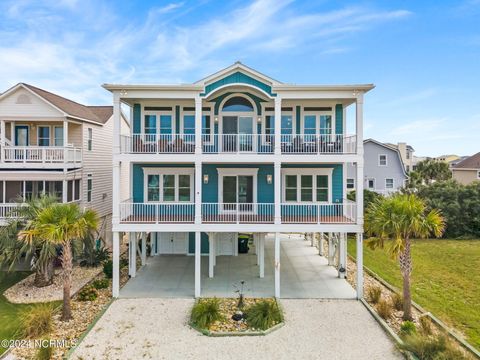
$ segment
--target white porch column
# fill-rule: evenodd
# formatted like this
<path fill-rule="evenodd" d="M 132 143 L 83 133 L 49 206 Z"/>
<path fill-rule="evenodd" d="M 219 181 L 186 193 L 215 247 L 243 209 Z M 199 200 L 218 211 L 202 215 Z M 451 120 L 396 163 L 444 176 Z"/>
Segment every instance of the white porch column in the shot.
<path fill-rule="evenodd" d="M 120 220 L 120 204 L 119 200 L 121 195 L 120 192 L 120 162 L 115 159 L 116 155 L 120 154 L 120 129 L 121 119 L 120 100 L 120 96 L 119 92 L 114 92 L 113 97 L 113 149 L 112 188 L 112 222 L 113 226 L 119 224 Z"/>
<path fill-rule="evenodd" d="M 68 144 L 68 122 L 69 121 L 65 120 L 63 122 L 63 145 L 65 148 Z"/>
<path fill-rule="evenodd" d="M 62 201 L 63 203 L 67 203 L 68 199 L 68 183 L 66 179 L 65 178 L 62 182 Z"/>
<path fill-rule="evenodd" d="M 364 208 L 364 177 L 363 159 L 362 162 L 358 162 L 356 172 L 357 177 L 356 182 L 356 208 L 357 218 L 356 223 L 363 226 L 364 220 L 364 214 L 363 216 Z"/>
<path fill-rule="evenodd" d="M 340 233 L 339 240 L 339 264 L 338 269 L 344 268 L 345 272 L 341 273 L 339 270 L 339 277 L 341 278 L 345 278 L 346 274 L 346 267 L 347 267 L 346 262 L 347 258 L 346 241 L 346 234 L 344 233 Z"/>
<path fill-rule="evenodd" d="M 259 249 L 260 254 L 259 271 L 259 276 L 260 278 L 264 278 L 265 268 L 264 263 L 265 265 L 265 233 L 260 233 L 262 234 L 258 234 L 258 240 L 260 244 Z"/>
<path fill-rule="evenodd" d="M 275 246 L 274 244 L 275 250 L 275 261 L 274 265 L 275 269 L 275 296 L 276 298 L 280 298 L 280 250 L 280 233 L 276 232 L 275 233 Z"/>
<path fill-rule="evenodd" d="M 324 244 L 324 233 L 322 232 L 320 233 L 319 234 L 319 255 L 322 256 L 324 255 L 324 250 L 323 252 Z"/>
<path fill-rule="evenodd" d="M 214 255 L 215 257 L 214 248 L 214 238 L 215 234 L 213 233 L 208 233 L 209 241 L 209 278 L 213 278 L 214 276 Z"/>
<path fill-rule="evenodd" d="M 201 217 L 202 203 L 202 165 L 200 161 L 195 162 L 195 217 L 195 224 L 200 224 L 202 219 Z"/>
<path fill-rule="evenodd" d="M 330 266 L 334 265 L 334 252 L 333 239 L 333 235 L 330 231 L 328 234 L 328 265 Z"/>
<path fill-rule="evenodd" d="M 5 120 L 0 120 L 0 161 L 3 163 L 5 159 L 5 147 L 6 143 L 5 138 L 6 140 L 5 127 Z"/>
<path fill-rule="evenodd" d="M 362 225 L 364 220 L 363 213 L 363 190 L 364 186 L 363 171 L 364 162 L 363 157 L 364 152 L 363 145 L 363 93 L 357 94 L 356 107 L 356 128 L 357 150 L 357 154 L 362 158 L 356 163 L 357 167 L 356 172 L 357 176 L 356 183 L 356 200 L 357 224 Z"/>
<path fill-rule="evenodd" d="M 146 265 L 147 249 L 147 234 L 148 233 L 144 232 L 142 234 L 142 241 L 141 256 L 141 260 L 142 266 L 144 266 Z"/>
<path fill-rule="evenodd" d="M 278 93 L 276 98 L 275 96 L 274 111 L 274 116 L 275 120 L 274 125 L 275 138 L 274 145 L 274 151 L 275 155 L 280 155 L 281 153 L 281 106 L 282 100 L 279 94 Z"/>
<path fill-rule="evenodd" d="M 274 167 L 274 211 L 275 215 L 274 216 L 274 220 L 275 224 L 281 224 L 281 163 L 279 162 L 275 162 Z"/>
<path fill-rule="evenodd" d="M 10 123 L 11 125 L 10 132 L 11 134 L 10 138 L 12 146 L 15 146 L 16 142 L 15 133 L 15 129 L 16 125 L 15 121 L 11 121 Z"/>
<path fill-rule="evenodd" d="M 215 233 L 215 235 L 213 237 L 213 243 L 214 241 L 213 250 L 213 265 L 216 266 L 217 247 L 217 241 L 219 234 L 220 233 Z"/>
<path fill-rule="evenodd" d="M 357 93 L 356 108 L 356 126 L 357 154 L 359 155 L 363 155 L 363 93 L 359 93 L 358 95 Z"/>
<path fill-rule="evenodd" d="M 195 298 L 199 298 L 201 293 L 201 232 L 197 231 L 196 233 L 195 231 Z"/>
<path fill-rule="evenodd" d="M 134 278 L 136 275 L 136 255 L 137 251 L 136 240 L 136 233 L 130 231 L 129 236 L 129 273 L 130 277 Z"/>
<path fill-rule="evenodd" d="M 201 98 L 198 94 L 195 98 L 195 154 L 201 154 L 202 150 L 202 100 Z"/>
<path fill-rule="evenodd" d="M 112 270 L 112 297 L 119 297 L 119 267 L 120 253 L 120 249 L 119 232 L 113 232 L 112 249 L 112 261 L 113 265 Z"/>
<path fill-rule="evenodd" d="M 356 281 L 357 287 L 356 286 L 357 292 L 357 299 L 359 299 L 363 298 L 363 233 L 357 233 L 357 237 L 356 242 L 357 240 L 356 260 L 357 268 L 356 277 L 357 277 Z"/>

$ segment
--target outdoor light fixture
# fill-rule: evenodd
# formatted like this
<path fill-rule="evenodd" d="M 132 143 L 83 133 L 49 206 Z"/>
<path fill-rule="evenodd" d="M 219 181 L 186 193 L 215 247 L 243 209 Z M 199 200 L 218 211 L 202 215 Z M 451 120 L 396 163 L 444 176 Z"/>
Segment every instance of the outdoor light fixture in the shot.
<path fill-rule="evenodd" d="M 218 117 L 215 117 L 214 120 L 217 124 L 218 121 Z"/>
<path fill-rule="evenodd" d="M 259 124 L 260 123 L 261 123 L 262 118 L 260 117 L 259 116 L 257 120 Z"/>
<path fill-rule="evenodd" d="M 204 174 L 203 176 L 203 180 L 204 184 L 208 184 L 209 180 L 209 176 L 208 174 Z"/>
<path fill-rule="evenodd" d="M 269 175 L 266 175 L 266 178 L 267 184 L 272 184 L 272 182 L 273 178 L 271 174 L 267 174 Z"/>

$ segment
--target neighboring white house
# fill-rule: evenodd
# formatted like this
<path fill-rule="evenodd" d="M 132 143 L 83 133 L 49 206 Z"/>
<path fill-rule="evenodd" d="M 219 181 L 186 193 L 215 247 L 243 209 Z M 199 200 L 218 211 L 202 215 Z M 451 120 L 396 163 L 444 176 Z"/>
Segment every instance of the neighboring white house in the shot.
<path fill-rule="evenodd" d="M 211 279 L 216 271 L 217 255 L 232 256 L 238 255 L 237 234 L 243 232 L 254 233 L 260 277 L 264 277 L 265 235 L 272 232 L 274 239 L 274 296 L 280 296 L 280 233 L 324 233 L 340 239 L 339 269 L 346 268 L 346 233 L 354 233 L 361 245 L 363 230 L 363 197 L 359 196 L 356 203 L 346 199 L 346 163 L 356 163 L 358 179 L 363 179 L 363 97 L 374 85 L 294 85 L 282 83 L 238 62 L 193 84 L 173 85 L 149 85 L 105 84 L 104 88 L 112 92 L 114 101 L 113 168 L 113 297 L 119 296 L 119 244 L 122 232 L 130 235 L 129 274 L 135 278 L 137 251 L 145 265 L 147 241 L 151 244 L 151 255 L 168 254 L 195 256 L 194 284 L 185 279 L 184 287 L 188 293 L 198 298 L 202 292 L 201 261 L 208 261 L 208 275 Z M 120 113 L 121 103 L 131 108 L 131 132 L 127 137 L 120 134 L 121 122 Z M 347 122 L 346 109 L 350 105 L 355 107 L 355 134 L 346 135 Z M 121 189 L 121 171 L 129 171 L 132 185 L 127 192 Z M 189 269 L 169 258 L 179 271 L 188 273 Z M 357 261 L 362 262 L 362 246 L 358 246 Z M 363 284 L 361 269 L 357 274 L 357 284 Z M 363 290 L 361 285 L 356 288 L 360 298 Z"/>
<path fill-rule="evenodd" d="M 108 245 L 111 241 L 112 189 L 111 179 L 112 165 L 113 106 L 86 106 L 25 83 L 19 83 L 0 95 L 0 222 L 4 223 L 8 217 L 15 216 L 12 212 L 18 200 L 24 200 L 43 193 L 55 194 L 61 202 L 78 202 L 81 206 L 94 209 L 100 217 L 100 235 Z M 129 125 L 122 115 L 121 125 L 124 131 L 128 133 Z"/>
<path fill-rule="evenodd" d="M 372 139 L 366 139 L 364 142 L 364 177 L 363 184 L 364 188 L 382 194 L 389 194 L 398 191 L 398 189 L 404 186 L 408 176 L 398 147 L 382 143 Z M 347 168 L 347 187 L 348 191 L 356 190 L 357 185 L 356 180 L 356 170 L 354 166 L 349 164 Z"/>

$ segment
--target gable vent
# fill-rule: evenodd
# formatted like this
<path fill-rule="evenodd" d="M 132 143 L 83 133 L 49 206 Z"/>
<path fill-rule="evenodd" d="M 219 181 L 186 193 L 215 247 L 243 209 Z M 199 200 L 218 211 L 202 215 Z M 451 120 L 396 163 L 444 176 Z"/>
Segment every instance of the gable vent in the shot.
<path fill-rule="evenodd" d="M 31 104 L 31 100 L 29 96 L 25 94 L 21 94 L 17 97 L 16 102 L 16 104 Z"/>

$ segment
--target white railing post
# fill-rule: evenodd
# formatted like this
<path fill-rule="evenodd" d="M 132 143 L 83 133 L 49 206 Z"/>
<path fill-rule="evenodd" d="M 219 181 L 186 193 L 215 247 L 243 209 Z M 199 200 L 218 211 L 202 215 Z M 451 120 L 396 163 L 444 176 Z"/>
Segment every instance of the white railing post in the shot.
<path fill-rule="evenodd" d="M 202 99 L 198 94 L 195 98 L 195 154 L 201 154 L 202 152 Z"/>
<path fill-rule="evenodd" d="M 275 135 L 274 140 L 274 152 L 277 156 L 281 154 L 281 113 L 282 99 L 279 94 L 275 97 L 274 110 L 274 131 Z"/>
<path fill-rule="evenodd" d="M 274 223 L 277 224 L 281 224 L 282 220 L 281 213 L 281 163 L 279 162 L 275 162 L 274 167 L 274 205 Z"/>
<path fill-rule="evenodd" d="M 195 180 L 195 224 L 200 224 L 202 221 L 202 170 L 202 166 L 201 162 L 197 161 L 195 164 L 195 176 L 194 174 Z"/>

